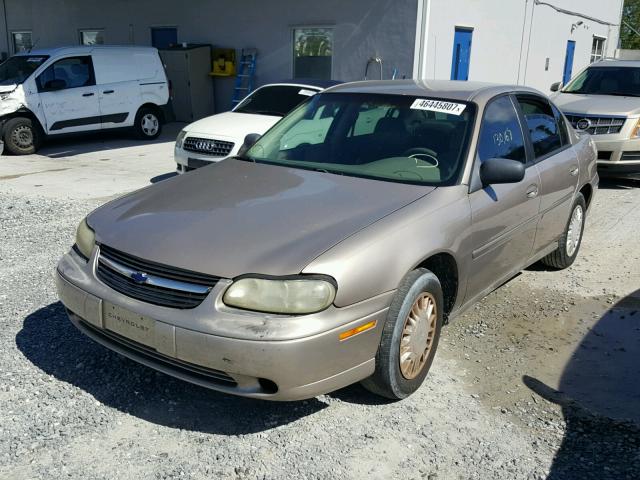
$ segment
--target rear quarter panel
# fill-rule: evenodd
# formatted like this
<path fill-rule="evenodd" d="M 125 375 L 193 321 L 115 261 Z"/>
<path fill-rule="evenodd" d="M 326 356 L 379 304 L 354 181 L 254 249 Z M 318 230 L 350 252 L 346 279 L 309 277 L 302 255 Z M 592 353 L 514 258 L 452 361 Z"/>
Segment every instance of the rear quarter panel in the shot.
<path fill-rule="evenodd" d="M 304 269 L 304 273 L 320 273 L 332 276 L 339 283 L 335 304 L 339 307 L 350 305 L 389 291 L 395 290 L 405 275 L 429 257 L 445 251 L 455 257 L 458 269 L 458 286 L 457 303 L 463 298 L 471 249 L 471 217 L 466 184 L 449 187 L 442 187 L 382 219 L 348 238 L 318 257 Z"/>

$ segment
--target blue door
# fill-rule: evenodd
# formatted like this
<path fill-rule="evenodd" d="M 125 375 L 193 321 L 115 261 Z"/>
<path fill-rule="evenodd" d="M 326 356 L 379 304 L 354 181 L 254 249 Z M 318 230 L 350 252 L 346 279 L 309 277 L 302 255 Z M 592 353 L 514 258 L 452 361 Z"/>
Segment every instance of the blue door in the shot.
<path fill-rule="evenodd" d="M 576 42 L 571 40 L 570 39 L 567 43 L 566 55 L 565 60 L 564 70 L 563 77 L 563 84 L 566 85 L 570 80 L 572 76 L 573 63 L 574 59 L 574 55 Z"/>
<path fill-rule="evenodd" d="M 451 80 L 468 80 L 470 63 L 471 48 L 473 29 L 456 28 L 455 32 L 453 50 L 451 76 Z"/>
<path fill-rule="evenodd" d="M 173 27 L 153 27 L 151 30 L 151 42 L 153 47 L 160 49 L 164 49 L 168 48 L 173 45 L 177 45 L 177 28 Z"/>

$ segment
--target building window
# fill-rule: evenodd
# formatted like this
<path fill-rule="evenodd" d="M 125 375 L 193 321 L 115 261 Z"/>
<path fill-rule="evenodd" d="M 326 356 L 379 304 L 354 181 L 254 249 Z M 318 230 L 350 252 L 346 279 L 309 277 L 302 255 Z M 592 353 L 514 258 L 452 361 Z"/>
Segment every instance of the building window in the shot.
<path fill-rule="evenodd" d="M 604 50 L 606 38 L 600 37 L 594 37 L 593 38 L 591 55 L 590 60 L 590 64 L 601 60 L 604 58 Z"/>
<path fill-rule="evenodd" d="M 104 30 L 100 29 L 96 29 L 92 30 L 80 30 L 80 45 L 100 45 L 104 44 Z"/>
<path fill-rule="evenodd" d="M 14 53 L 29 52 L 33 46 L 32 41 L 32 33 L 29 31 L 21 31 L 19 32 L 12 32 Z"/>
<path fill-rule="evenodd" d="M 293 51 L 294 55 L 293 72 L 293 78 L 309 78 L 330 80 L 332 75 L 333 28 L 321 27 L 301 27 L 293 29 Z"/>

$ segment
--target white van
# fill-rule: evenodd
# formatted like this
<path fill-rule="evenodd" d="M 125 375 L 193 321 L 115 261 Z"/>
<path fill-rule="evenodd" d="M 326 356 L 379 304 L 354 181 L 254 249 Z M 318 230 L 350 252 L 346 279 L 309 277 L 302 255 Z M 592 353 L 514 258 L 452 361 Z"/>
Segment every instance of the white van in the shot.
<path fill-rule="evenodd" d="M 159 135 L 169 97 L 169 84 L 157 49 L 149 47 L 115 46 L 78 46 L 33 51 L 13 56 L 0 65 L 0 136 L 9 152 L 16 154 L 33 154 L 47 136 L 128 127 L 132 127 L 140 138 L 153 139 Z"/>

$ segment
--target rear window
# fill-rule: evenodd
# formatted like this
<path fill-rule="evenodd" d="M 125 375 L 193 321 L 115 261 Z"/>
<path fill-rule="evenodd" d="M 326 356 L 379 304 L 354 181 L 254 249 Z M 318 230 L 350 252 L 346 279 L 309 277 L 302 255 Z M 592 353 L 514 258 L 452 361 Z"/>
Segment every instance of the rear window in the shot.
<path fill-rule="evenodd" d="M 257 90 L 244 99 L 233 111 L 241 113 L 258 114 L 274 116 L 284 116 L 300 104 L 314 95 L 317 91 L 309 88 L 298 86 L 267 86 Z"/>

